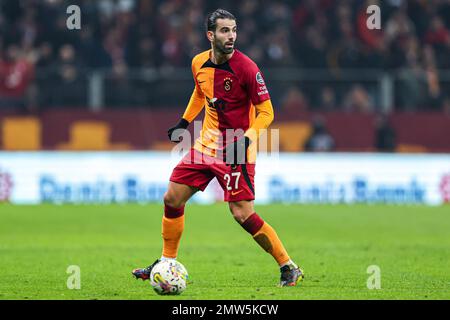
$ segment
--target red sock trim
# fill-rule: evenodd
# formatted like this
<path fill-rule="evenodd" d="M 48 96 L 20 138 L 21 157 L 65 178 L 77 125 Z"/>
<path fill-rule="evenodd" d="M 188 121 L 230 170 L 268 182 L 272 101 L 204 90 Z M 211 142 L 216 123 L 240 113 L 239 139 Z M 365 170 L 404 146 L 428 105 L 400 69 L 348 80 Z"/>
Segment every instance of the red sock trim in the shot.
<path fill-rule="evenodd" d="M 249 216 L 245 222 L 241 224 L 244 229 L 253 236 L 254 235 L 261 229 L 264 223 L 264 220 L 259 217 L 256 213 L 253 213 L 253 214 Z"/>
<path fill-rule="evenodd" d="M 167 218 L 172 219 L 180 217 L 184 215 L 184 204 L 182 207 L 178 208 L 174 208 L 170 206 L 165 204 L 164 209 L 164 216 Z"/>

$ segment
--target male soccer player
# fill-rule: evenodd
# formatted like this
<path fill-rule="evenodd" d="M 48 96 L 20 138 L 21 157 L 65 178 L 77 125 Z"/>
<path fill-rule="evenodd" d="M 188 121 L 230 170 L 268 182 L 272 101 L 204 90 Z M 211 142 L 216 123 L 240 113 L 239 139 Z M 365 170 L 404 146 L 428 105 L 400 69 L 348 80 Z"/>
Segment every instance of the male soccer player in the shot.
<path fill-rule="evenodd" d="M 205 118 L 200 136 L 194 146 L 175 168 L 170 178 L 168 189 L 164 197 L 164 215 L 162 221 L 162 230 L 163 244 L 162 257 L 146 268 L 133 270 L 133 275 L 138 279 L 148 280 L 153 265 L 164 259 L 176 259 L 181 236 L 184 228 L 184 204 L 199 190 L 203 191 L 212 179 L 216 177 L 224 192 L 224 198 L 229 204 L 230 210 L 235 219 L 254 239 L 264 250 L 271 254 L 279 265 L 281 273 L 280 286 L 294 286 L 303 279 L 303 272 L 290 258 L 274 229 L 254 211 L 254 185 L 255 163 L 249 158 L 251 154 L 248 149 L 251 144 L 253 150 L 261 130 L 267 128 L 273 120 L 273 110 L 269 94 L 263 76 L 255 63 L 248 57 L 234 48 L 237 35 L 236 19 L 232 14 L 221 8 L 207 16 L 207 37 L 211 44 L 211 49 L 196 55 L 192 61 L 192 71 L 195 82 L 194 90 L 184 114 L 178 124 L 168 130 L 169 140 L 180 143 L 180 131 L 184 131 L 205 107 Z"/>

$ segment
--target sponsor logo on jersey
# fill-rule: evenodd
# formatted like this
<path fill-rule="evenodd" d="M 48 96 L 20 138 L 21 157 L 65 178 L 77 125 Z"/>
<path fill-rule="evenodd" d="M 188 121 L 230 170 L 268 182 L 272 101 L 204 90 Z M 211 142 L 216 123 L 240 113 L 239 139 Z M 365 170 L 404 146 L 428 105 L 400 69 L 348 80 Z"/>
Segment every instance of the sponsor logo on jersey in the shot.
<path fill-rule="evenodd" d="M 260 72 L 259 71 L 256 75 L 256 80 L 258 83 L 263 85 L 264 84 L 265 84 L 264 80 Z"/>
<path fill-rule="evenodd" d="M 215 97 L 213 98 L 206 97 L 208 102 L 208 106 L 211 108 L 215 109 L 219 112 L 224 112 L 227 106 L 227 103 L 224 101 Z"/>
<path fill-rule="evenodd" d="M 266 86 L 264 85 L 262 86 L 261 86 L 257 89 L 259 90 L 257 94 L 260 96 L 263 95 L 268 94 L 268 91 Z"/>

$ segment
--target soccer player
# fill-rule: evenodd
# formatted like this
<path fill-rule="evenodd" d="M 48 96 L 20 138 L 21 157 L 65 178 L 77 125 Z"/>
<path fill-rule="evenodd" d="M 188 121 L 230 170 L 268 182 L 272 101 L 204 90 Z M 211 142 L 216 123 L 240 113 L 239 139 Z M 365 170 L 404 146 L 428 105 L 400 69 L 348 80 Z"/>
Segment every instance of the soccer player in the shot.
<path fill-rule="evenodd" d="M 212 179 L 216 177 L 224 192 L 224 198 L 229 204 L 230 211 L 235 219 L 253 238 L 263 249 L 273 256 L 280 268 L 281 273 L 280 286 L 294 286 L 304 278 L 302 270 L 292 261 L 274 229 L 254 211 L 254 186 L 255 164 L 249 149 L 255 150 L 257 140 L 262 129 L 268 128 L 274 117 L 270 97 L 262 74 L 256 64 L 248 57 L 234 48 L 237 36 L 236 18 L 224 9 L 218 9 L 206 17 L 207 37 L 211 44 L 211 49 L 196 55 L 192 61 L 192 71 L 195 82 L 194 90 L 186 109 L 179 123 L 168 130 L 169 140 L 180 143 L 180 135 L 205 107 L 205 116 L 201 133 L 194 146 L 175 168 L 170 178 L 168 190 L 164 196 L 164 215 L 162 219 L 162 232 L 163 244 L 162 257 L 146 268 L 133 270 L 133 275 L 138 279 L 148 280 L 153 265 L 164 259 L 176 259 L 180 241 L 184 227 L 184 213 L 185 203 L 199 190 L 203 191 Z"/>

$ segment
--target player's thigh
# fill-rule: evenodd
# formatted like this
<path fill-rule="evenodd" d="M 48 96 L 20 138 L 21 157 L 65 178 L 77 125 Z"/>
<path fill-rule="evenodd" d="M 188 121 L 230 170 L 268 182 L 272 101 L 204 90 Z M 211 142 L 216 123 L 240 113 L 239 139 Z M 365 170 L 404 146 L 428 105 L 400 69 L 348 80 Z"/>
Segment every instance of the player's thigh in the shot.
<path fill-rule="evenodd" d="M 240 200 L 242 201 L 237 201 L 229 202 L 229 208 L 235 220 L 242 224 L 244 222 L 248 219 L 247 218 L 255 212 L 254 205 L 254 201 L 252 200 Z"/>
<path fill-rule="evenodd" d="M 214 177 L 213 173 L 208 170 L 208 166 L 201 162 L 202 161 L 196 162 L 198 156 L 201 160 L 202 154 L 192 148 L 189 153 L 185 155 L 171 173 L 169 187 L 164 197 L 165 204 L 177 208 L 182 206 L 199 190 L 204 191 L 208 184 Z"/>
<path fill-rule="evenodd" d="M 193 162 L 192 159 L 195 159 L 197 156 L 201 158 L 203 155 L 197 151 L 192 149 L 178 164 L 173 170 L 169 180 L 178 184 L 189 186 L 199 190 L 204 191 L 210 181 L 214 178 L 214 174 L 209 170 L 209 166 L 202 162 Z"/>
<path fill-rule="evenodd" d="M 197 188 L 183 184 L 178 183 L 170 181 L 169 184 L 168 189 L 164 196 L 164 202 L 165 204 L 175 208 L 178 208 L 184 205 L 198 190 Z"/>

